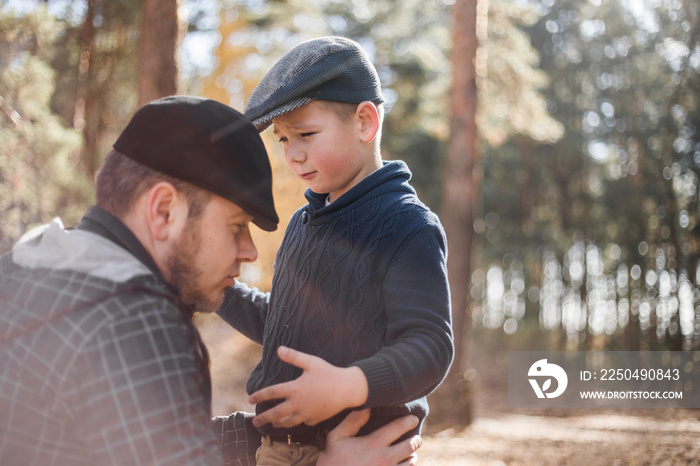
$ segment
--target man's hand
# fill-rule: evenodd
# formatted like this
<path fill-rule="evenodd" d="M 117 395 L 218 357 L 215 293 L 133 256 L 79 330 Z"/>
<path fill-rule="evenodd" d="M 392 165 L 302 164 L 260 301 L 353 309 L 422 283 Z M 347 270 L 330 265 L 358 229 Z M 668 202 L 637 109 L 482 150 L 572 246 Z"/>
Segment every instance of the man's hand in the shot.
<path fill-rule="evenodd" d="M 314 425 L 346 409 L 361 406 L 366 402 L 368 394 L 368 383 L 363 371 L 358 367 L 339 368 L 318 357 L 309 355 L 283 346 L 277 349 L 280 360 L 300 368 L 304 371 L 300 377 L 292 381 L 267 387 L 252 394 L 248 400 L 253 404 L 275 399 L 284 399 L 285 401 L 257 416 L 253 422 L 256 428 L 271 422 L 275 427 L 289 428 L 302 423 Z"/>
<path fill-rule="evenodd" d="M 408 431 L 416 427 L 419 419 L 414 416 L 405 416 L 390 423 L 366 436 L 354 437 L 369 418 L 370 410 L 351 412 L 337 427 L 328 434 L 326 441 L 326 446 L 317 462 L 317 466 L 391 466 L 399 464 L 413 466 L 418 465 L 416 452 L 423 442 L 418 435 L 394 445 L 390 445 Z"/>

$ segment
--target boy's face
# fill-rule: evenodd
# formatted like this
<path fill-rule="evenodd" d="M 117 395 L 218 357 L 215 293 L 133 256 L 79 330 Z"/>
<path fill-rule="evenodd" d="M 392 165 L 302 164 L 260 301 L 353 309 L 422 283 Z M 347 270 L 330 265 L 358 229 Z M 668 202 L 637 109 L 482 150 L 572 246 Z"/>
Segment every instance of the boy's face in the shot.
<path fill-rule="evenodd" d="M 344 119 L 318 101 L 313 101 L 301 107 L 274 119 L 274 133 L 283 145 L 286 161 L 292 172 L 304 181 L 313 192 L 320 193 L 329 193 L 331 203 L 378 168 L 372 147 L 361 140 L 362 124 L 356 113 Z"/>

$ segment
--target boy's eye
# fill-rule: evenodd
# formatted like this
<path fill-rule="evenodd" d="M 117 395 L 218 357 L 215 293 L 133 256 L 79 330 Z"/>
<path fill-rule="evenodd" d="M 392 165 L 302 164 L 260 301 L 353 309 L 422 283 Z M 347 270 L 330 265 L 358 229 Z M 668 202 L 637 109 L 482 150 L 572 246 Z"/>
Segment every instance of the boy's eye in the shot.
<path fill-rule="evenodd" d="M 301 133 L 302 138 L 303 137 L 307 137 L 311 136 L 315 134 L 314 132 L 309 132 L 305 133 Z"/>
<path fill-rule="evenodd" d="M 281 143 L 285 143 L 287 140 L 287 138 L 285 137 L 281 137 L 280 139 L 279 137 L 279 142 Z"/>

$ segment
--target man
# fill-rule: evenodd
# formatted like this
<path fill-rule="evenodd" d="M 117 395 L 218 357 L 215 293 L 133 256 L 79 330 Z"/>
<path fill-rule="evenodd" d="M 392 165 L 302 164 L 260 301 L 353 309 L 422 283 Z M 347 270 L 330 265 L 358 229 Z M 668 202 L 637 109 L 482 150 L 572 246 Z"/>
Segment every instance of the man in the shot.
<path fill-rule="evenodd" d="M 232 286 L 243 262 L 254 261 L 258 255 L 248 230 L 251 222 L 265 230 L 274 230 L 278 222 L 271 193 L 271 172 L 265 149 L 254 127 L 234 109 L 210 100 L 183 96 L 164 98 L 147 105 L 136 113 L 109 153 L 96 179 L 97 201 L 74 230 L 65 229 L 59 219 L 22 237 L 10 253 L 0 258 L 0 456 L 4 465 L 55 464 L 176 464 L 254 464 L 249 452 L 260 443 L 244 412 L 210 420 L 210 383 L 207 351 L 191 319 L 195 311 L 212 312 L 222 304 L 224 291 Z M 419 438 L 387 447 L 415 422 L 408 417 L 371 437 L 352 438 L 368 414 L 355 413 L 329 435 L 329 444 L 318 464 L 394 464 L 416 451 Z"/>

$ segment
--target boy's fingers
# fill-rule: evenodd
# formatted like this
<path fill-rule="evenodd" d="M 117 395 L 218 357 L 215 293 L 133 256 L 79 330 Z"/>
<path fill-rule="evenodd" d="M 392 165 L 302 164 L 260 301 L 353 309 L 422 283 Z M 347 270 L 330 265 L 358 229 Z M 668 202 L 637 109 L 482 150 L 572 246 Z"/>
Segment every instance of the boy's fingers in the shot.
<path fill-rule="evenodd" d="M 355 436 L 363 425 L 369 420 L 370 413 L 369 409 L 358 411 L 353 411 L 349 413 L 341 423 L 328 434 L 329 441 L 335 441 L 341 438 Z"/>
<path fill-rule="evenodd" d="M 252 404 L 257 404 L 261 402 L 266 401 L 277 399 L 285 399 L 289 396 L 291 387 L 288 386 L 289 382 L 273 385 L 260 390 L 252 394 L 249 398 L 249 402 Z"/>
<path fill-rule="evenodd" d="M 278 357 L 284 362 L 305 370 L 312 364 L 316 357 L 284 346 L 280 346 L 277 351 Z"/>
<path fill-rule="evenodd" d="M 255 427 L 259 427 L 266 424 L 271 423 L 275 424 L 281 420 L 293 414 L 289 408 L 285 406 L 286 402 L 279 405 L 264 412 L 257 416 L 253 419 L 253 423 Z M 283 427 L 289 427 L 288 425 Z"/>
<path fill-rule="evenodd" d="M 290 428 L 298 425 L 302 423 L 300 416 L 296 414 L 291 414 L 273 422 L 273 426 L 277 428 Z"/>

